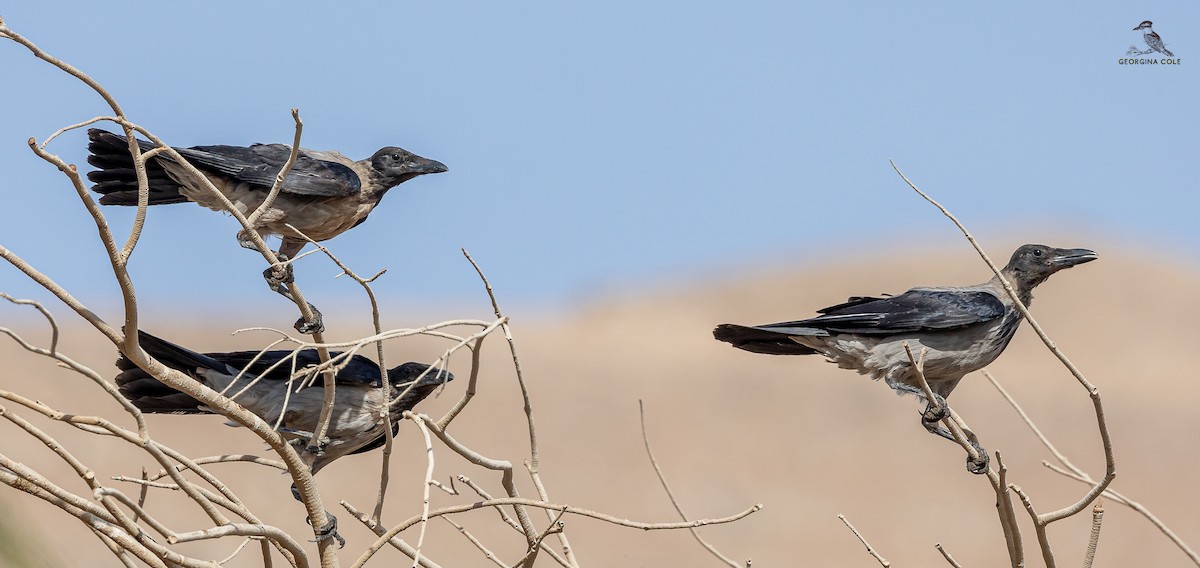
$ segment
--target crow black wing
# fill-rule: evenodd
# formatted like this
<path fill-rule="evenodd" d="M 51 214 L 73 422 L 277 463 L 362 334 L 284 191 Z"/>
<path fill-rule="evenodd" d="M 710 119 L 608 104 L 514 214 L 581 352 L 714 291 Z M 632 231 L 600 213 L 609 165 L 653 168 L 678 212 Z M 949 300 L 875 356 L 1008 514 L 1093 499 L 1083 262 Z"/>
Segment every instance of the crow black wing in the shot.
<path fill-rule="evenodd" d="M 784 332 L 789 328 L 797 328 L 798 333 L 806 335 L 826 335 L 815 331 L 869 335 L 883 335 L 952 329 L 986 322 L 1001 317 L 1005 312 L 1004 304 L 994 294 L 979 290 L 948 290 L 914 289 L 900 295 L 886 298 L 868 297 L 855 297 L 844 303 L 819 310 L 820 316 L 804 320 L 756 326 L 760 329 Z"/>
<path fill-rule="evenodd" d="M 208 353 L 208 357 L 226 364 L 235 369 L 245 369 L 248 376 L 260 376 L 263 380 L 278 381 L 287 381 L 292 376 L 292 362 L 284 360 L 291 356 L 291 351 L 278 350 L 265 352 L 259 357 L 259 351 L 245 351 L 225 353 Z M 382 386 L 378 365 L 369 359 L 360 355 L 354 355 L 334 377 L 337 385 L 364 385 L 378 388 Z M 307 367 L 320 365 L 319 353 L 312 349 L 300 351 L 296 356 L 295 369 L 298 371 Z M 324 386 L 324 373 L 319 373 L 313 385 Z M 341 352 L 330 352 L 330 357 L 336 357 Z"/>
<path fill-rule="evenodd" d="M 265 190 L 270 188 L 290 155 L 291 147 L 283 144 L 256 144 L 249 147 L 218 145 L 176 149 L 199 169 L 220 174 Z M 336 159 L 348 161 L 344 157 L 325 152 L 317 152 L 301 149 L 295 163 L 286 178 L 281 191 L 298 195 L 330 197 L 342 197 L 356 195 L 361 191 L 362 183 L 357 174 L 348 164 Z"/>

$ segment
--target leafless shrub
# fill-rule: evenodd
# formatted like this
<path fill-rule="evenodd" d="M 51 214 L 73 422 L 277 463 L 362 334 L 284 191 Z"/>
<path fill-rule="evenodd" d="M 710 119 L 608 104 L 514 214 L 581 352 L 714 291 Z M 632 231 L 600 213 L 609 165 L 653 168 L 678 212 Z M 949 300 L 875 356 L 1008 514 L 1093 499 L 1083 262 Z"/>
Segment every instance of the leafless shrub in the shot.
<path fill-rule="evenodd" d="M 351 342 L 327 343 L 319 331 L 304 339 L 275 329 L 280 338 L 263 350 L 288 342 L 294 350 L 317 349 L 321 362 L 315 369 L 301 370 L 311 379 L 324 372 L 325 402 L 317 431 L 306 448 L 287 441 L 269 424 L 232 401 L 236 393 L 218 393 L 150 357 L 138 344 L 139 315 L 134 283 L 126 267 L 144 228 L 148 198 L 146 160 L 163 153 L 188 168 L 200 181 L 206 178 L 155 135 L 131 121 L 114 99 L 96 80 L 44 51 L 0 21 L 0 38 L 10 40 L 91 87 L 111 107 L 112 115 L 94 117 L 58 130 L 40 143 L 30 138 L 31 151 L 63 172 L 96 225 L 124 304 L 122 325 L 110 324 L 17 254 L 0 245 L 0 256 L 57 298 L 109 340 L 128 359 L 161 382 L 192 397 L 265 441 L 276 456 L 222 455 L 190 458 L 153 437 L 140 411 L 122 397 L 110 380 L 59 350 L 59 325 L 48 309 L 39 302 L 2 296 L 13 303 L 29 305 L 41 313 L 51 330 L 49 347 L 36 345 L 11 328 L 0 330 L 27 351 L 46 357 L 88 379 L 100 391 L 118 403 L 135 426 L 121 427 L 116 417 L 80 415 L 8 390 L 0 390 L 0 416 L 54 452 L 86 485 L 91 493 L 81 494 L 0 452 L 0 483 L 32 495 L 74 517 L 90 529 L 124 565 L 201 567 L 225 563 L 255 544 L 266 567 L 281 557 L 289 566 L 338 566 L 340 552 L 332 539 L 317 539 L 317 562 L 312 561 L 301 536 L 292 535 L 260 518 L 207 466 L 238 462 L 257 466 L 264 472 L 284 470 L 294 482 L 313 528 L 329 522 L 324 504 L 300 452 L 318 452 L 330 420 L 335 383 L 332 377 L 349 356 L 374 343 L 380 368 L 385 370 L 383 342 L 421 335 L 444 339 L 448 346 L 432 366 L 445 367 L 456 352 L 470 352 L 469 378 L 462 398 L 441 419 L 407 411 L 403 416 L 421 432 L 426 449 L 423 508 L 409 518 L 388 528 L 381 523 L 392 451 L 391 424 L 387 424 L 378 497 L 370 514 L 343 500 L 341 505 L 379 537 L 357 555 L 353 566 L 364 566 L 380 548 L 391 545 L 413 560 L 413 566 L 438 567 L 437 563 L 421 552 L 430 520 L 440 516 L 450 522 L 489 560 L 501 566 L 532 566 L 543 551 L 562 567 L 580 566 L 566 536 L 564 517 L 572 515 L 643 530 L 678 529 L 736 521 L 760 509 L 760 504 L 726 518 L 657 523 L 635 521 L 551 501 L 541 475 L 534 414 L 512 333 L 481 268 L 463 251 L 482 279 L 495 313 L 495 320 L 451 320 L 418 328 L 384 330 L 371 283 L 384 272 L 361 278 L 322 245 L 316 247 L 361 286 L 371 302 L 375 334 Z M 522 396 L 529 437 L 529 456 L 523 461 L 538 497 L 524 498 L 517 489 L 513 462 L 488 456 L 459 442 L 448 430 L 455 418 L 464 412 L 480 385 L 480 350 L 485 339 L 499 330 L 508 343 Z M 114 234 L 75 166 L 47 150 L 48 144 L 64 132 L 102 121 L 120 124 L 128 141 L 138 180 L 139 200 L 133 227 L 123 243 Z M 99 440 L 127 443 L 156 461 L 161 471 L 117 476 L 111 485 L 73 455 L 69 446 L 24 417 L 33 415 L 66 424 Z M 479 497 L 450 507 L 431 508 L 431 487 L 459 496 L 460 492 L 433 479 L 436 453 L 453 452 L 497 479 L 504 495 L 494 498 L 484 487 L 462 474 L 457 478 Z M 524 541 L 524 555 L 508 564 L 450 517 L 479 508 L 495 508 L 502 523 L 511 526 Z M 278 176 L 264 205 L 245 216 L 226 200 L 224 204 L 270 267 L 282 268 L 282 263 L 250 226 L 270 206 L 297 155 L 302 129 L 299 112 L 292 110 L 296 128 L 291 157 Z M 180 491 L 208 518 L 210 526 L 189 530 L 172 528 L 155 517 L 151 495 L 163 491 Z M 236 539 L 237 546 L 226 559 L 195 558 L 179 552 L 177 544 L 210 539 Z M 314 317 L 298 285 L 292 282 L 289 292 L 304 320 Z M 140 134 L 156 146 L 143 153 L 134 139 Z M 401 539 L 401 533 L 418 526 L 415 545 Z M 530 509 L 545 510 L 546 522 L 537 522 Z M 329 348 L 344 349 L 342 356 L 330 357 Z M 546 542 L 553 534 L 561 553 Z M 208 190 L 223 200 L 222 194 L 209 184 Z"/>
<path fill-rule="evenodd" d="M 1200 559 L 1190 547 L 1143 506 L 1108 488 L 1116 474 L 1115 460 L 1110 436 L 1099 391 L 1055 344 L 1033 317 L 999 269 L 963 224 L 943 206 L 913 184 L 893 163 L 893 167 L 907 185 L 951 220 L 1001 282 L 1018 309 L 1046 346 L 1085 390 L 1092 401 L 1106 466 L 1104 476 L 1098 481 L 1070 462 L 1042 433 L 1035 423 L 987 370 L 982 371 L 1066 470 L 1044 461 L 1045 467 L 1089 485 L 1089 490 L 1075 502 L 1048 513 L 1037 513 L 1032 498 L 1017 485 L 1008 481 L 1008 473 L 999 451 L 994 452 L 996 468 L 989 468 L 985 475 L 996 496 L 996 505 L 1011 565 L 1015 568 L 1026 565 L 1024 545 L 1012 498 L 1016 493 L 1031 519 L 1045 565 L 1049 568 L 1056 566 L 1057 562 L 1047 531 L 1048 525 L 1079 513 L 1095 502 L 1090 538 L 1084 556 L 1084 565 L 1090 567 L 1096 554 L 1104 510 L 1096 500 L 1102 495 L 1138 511 L 1162 532 L 1199 567 Z M 970 430 L 958 414 L 951 409 L 941 421 L 968 455 L 975 456 L 977 451 L 968 436 Z M 924 350 L 917 356 L 905 345 L 910 360 L 929 399 L 935 401 L 923 374 Z M 841 519 L 884 567 L 889 565 L 841 515 Z M 952 567 L 961 566 L 938 542 L 935 547 Z"/>

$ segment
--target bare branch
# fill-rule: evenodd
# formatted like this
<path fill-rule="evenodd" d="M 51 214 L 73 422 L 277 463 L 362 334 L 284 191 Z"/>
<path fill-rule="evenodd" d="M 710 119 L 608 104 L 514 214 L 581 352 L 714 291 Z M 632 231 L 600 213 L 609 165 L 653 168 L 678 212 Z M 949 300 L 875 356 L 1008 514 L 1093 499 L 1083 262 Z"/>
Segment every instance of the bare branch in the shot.
<path fill-rule="evenodd" d="M 1086 378 L 1049 337 L 1021 300 L 1012 286 L 1003 275 L 1000 270 L 962 223 L 943 206 L 921 190 L 900 171 L 894 162 L 890 162 L 897 174 L 920 196 L 933 205 L 955 224 L 999 280 L 1010 297 L 1014 305 L 1045 345 L 1087 391 L 1092 401 L 1106 461 L 1106 472 L 1104 478 L 1094 486 L 1076 503 L 1040 516 L 1038 523 L 1047 524 L 1074 515 L 1081 511 L 1105 490 L 1116 475 L 1115 463 L 1110 436 L 1098 388 L 1091 384 Z"/>
<path fill-rule="evenodd" d="M 959 564 L 941 544 L 937 543 L 935 547 L 943 556 L 950 565 L 954 568 L 963 568 L 961 564 Z"/>
<path fill-rule="evenodd" d="M 686 528 L 729 523 L 742 519 L 762 509 L 763 505 L 757 504 L 744 511 L 727 517 L 711 519 L 702 519 L 683 522 L 671 522 L 653 523 L 624 519 L 600 512 L 526 498 L 499 498 L 435 509 L 429 512 L 428 519 L 475 510 L 487 507 L 519 505 L 557 511 L 566 510 L 567 513 L 588 517 L 620 526 L 645 530 L 674 530 Z M 392 537 L 422 521 L 422 515 L 411 518 L 393 527 L 381 535 L 379 539 L 352 565 L 356 568 L 360 567 Z"/>
<path fill-rule="evenodd" d="M 502 568 L 508 568 L 508 566 L 498 558 L 496 554 L 489 549 L 476 537 L 472 534 L 463 526 L 457 523 L 449 516 L 440 517 L 454 527 L 478 549 L 484 554 L 485 558 Z"/>
<path fill-rule="evenodd" d="M 639 399 L 639 413 L 643 440 L 646 451 L 651 464 L 670 501 L 682 520 L 687 521 L 688 517 L 676 500 L 662 471 L 652 451 L 647 432 L 646 425 L 644 405 L 643 401 Z M 734 568 L 740 568 L 739 564 L 721 553 L 712 545 L 702 538 L 697 529 L 691 527 L 690 532 L 700 545 L 725 564 Z"/>
<path fill-rule="evenodd" d="M 1091 568 L 1097 548 L 1104 511 L 1102 503 L 1098 502 L 1093 509 L 1093 520 L 1086 552 L 1083 564 L 1083 568 Z"/>
<path fill-rule="evenodd" d="M 868 553 L 873 557 L 885 568 L 890 567 L 891 563 L 883 557 L 872 547 L 852 524 L 848 520 L 844 515 L 838 514 L 837 516 L 852 532 L 865 547 Z"/>
<path fill-rule="evenodd" d="M 522 396 L 528 426 L 530 445 L 530 459 L 525 464 L 540 498 L 544 501 L 549 501 L 549 496 L 540 476 L 540 456 L 537 438 L 536 426 L 528 390 L 511 330 L 503 313 L 499 306 L 491 285 L 481 268 L 464 248 L 460 250 L 477 272 L 491 301 L 496 317 L 504 321 L 502 330 L 509 345 L 516 375 Z M 557 534 L 565 556 L 574 568 L 580 568 L 565 531 Z M 522 521 L 525 532 L 529 536 L 529 527 Z M 536 560 L 536 549 L 534 549 L 535 555 L 530 561 Z M 547 510 L 548 517 L 552 514 Z"/>
<path fill-rule="evenodd" d="M 442 568 L 432 561 L 427 557 L 418 554 L 416 549 L 398 537 L 393 535 L 387 539 L 387 543 L 391 545 L 405 555 L 417 561 L 422 568 Z M 387 531 L 368 515 L 360 511 L 349 503 L 341 500 L 340 504 L 356 518 L 376 534 L 382 537 Z"/>

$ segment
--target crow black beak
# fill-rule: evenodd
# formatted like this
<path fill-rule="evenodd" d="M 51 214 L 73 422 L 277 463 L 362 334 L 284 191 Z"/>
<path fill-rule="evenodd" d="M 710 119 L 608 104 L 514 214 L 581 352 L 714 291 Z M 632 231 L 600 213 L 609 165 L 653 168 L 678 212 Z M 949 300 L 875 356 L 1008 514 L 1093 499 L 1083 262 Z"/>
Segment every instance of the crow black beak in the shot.
<path fill-rule="evenodd" d="M 412 173 L 421 174 L 432 174 L 447 172 L 449 168 L 439 161 L 422 158 L 418 158 L 415 162 L 410 170 Z"/>
<path fill-rule="evenodd" d="M 1058 269 L 1064 269 L 1095 260 L 1099 257 L 1093 250 L 1079 248 L 1081 249 L 1056 249 L 1054 257 L 1051 260 L 1051 264 Z"/>

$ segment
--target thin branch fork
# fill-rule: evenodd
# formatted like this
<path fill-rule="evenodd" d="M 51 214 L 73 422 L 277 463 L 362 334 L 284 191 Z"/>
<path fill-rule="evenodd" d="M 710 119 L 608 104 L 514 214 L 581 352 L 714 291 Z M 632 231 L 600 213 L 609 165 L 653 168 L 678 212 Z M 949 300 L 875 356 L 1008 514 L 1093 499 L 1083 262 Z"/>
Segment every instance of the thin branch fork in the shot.
<path fill-rule="evenodd" d="M 1053 568 L 1054 560 L 1045 533 L 1046 525 L 1081 512 L 1110 485 L 1116 474 L 1115 460 L 1109 431 L 1099 391 L 1055 344 L 1020 299 L 1012 286 L 1002 274 L 1000 269 L 961 222 L 943 206 L 921 190 L 901 172 L 894 162 L 890 161 L 892 167 L 908 186 L 952 221 L 1000 281 L 1016 307 L 1046 346 L 1086 390 L 1092 401 L 1105 457 L 1106 469 L 1104 477 L 1076 502 L 1063 508 L 1043 514 L 1036 514 L 1029 499 L 1014 486 L 1009 486 L 1018 494 L 1034 521 L 1045 561 L 1049 568 Z"/>
<path fill-rule="evenodd" d="M 682 520 L 687 521 L 688 517 L 676 499 L 656 459 L 651 447 L 646 426 L 644 402 L 639 399 L 639 414 L 643 441 L 650 462 L 672 505 Z M 732 568 L 741 568 L 740 564 L 724 555 L 702 537 L 697 528 L 688 528 L 690 532 L 700 545 L 719 560 Z"/>
<path fill-rule="evenodd" d="M 1043 465 L 1052 471 L 1090 486 L 1098 484 L 1093 478 L 1075 464 L 1053 444 L 1010 393 L 1006 390 L 989 370 L 985 369 L 981 372 L 992 384 L 1039 440 L 1066 469 L 1062 469 L 1043 460 Z M 1143 516 L 1185 554 L 1194 565 L 1200 566 L 1200 556 L 1169 527 L 1141 503 L 1135 501 L 1111 488 L 1107 488 L 1101 495 L 1115 502 L 1129 507 Z"/>
<path fill-rule="evenodd" d="M 96 203 L 88 193 L 76 168 L 39 147 L 31 138 L 28 143 L 35 154 L 54 165 L 68 177 L 85 207 L 93 217 L 120 289 L 124 305 L 124 334 L 109 325 L 51 280 L 5 248 L 0 246 L 0 255 L 64 302 L 113 342 L 135 364 L 165 384 L 193 397 L 249 429 L 269 444 L 288 463 L 295 484 L 302 496 L 314 528 L 328 523 L 310 474 L 293 448 L 267 426 L 262 420 L 181 374 L 167 368 L 145 354 L 137 342 L 138 308 L 132 282 L 125 265 L 129 257 L 117 248 L 114 237 Z M 144 216 L 149 190 L 144 163 L 139 163 L 140 151 L 132 123 L 128 122 L 114 98 L 95 81 L 77 69 L 47 54 L 30 41 L 15 33 L 0 21 L 0 36 L 23 45 L 37 56 L 89 85 L 108 103 L 125 132 L 134 161 L 139 190 L 139 217 Z M 223 202 L 227 210 L 239 221 L 258 250 L 273 264 L 278 262 L 273 253 L 243 215 L 212 185 L 210 181 L 166 144 L 142 129 L 143 133 L 157 146 L 165 147 L 163 151 L 177 161 Z M 334 566 L 337 562 L 332 543 L 322 540 L 319 545 L 323 565 Z M 308 321 L 312 319 L 305 302 L 299 307 Z M 293 298 L 299 300 L 299 290 L 292 284 Z M 204 507 L 205 501 L 199 495 L 190 495 Z M 136 241 L 136 234 L 131 234 L 129 250 Z M 313 337 L 320 343 L 319 334 Z M 210 515 L 218 512 L 207 510 Z"/>
<path fill-rule="evenodd" d="M 565 510 L 569 513 L 592 518 L 616 525 L 648 531 L 653 530 L 674 530 L 686 528 L 729 523 L 742 519 L 762 509 L 762 506 L 757 504 L 739 513 L 727 517 L 711 519 L 701 519 L 683 522 L 670 522 L 656 523 L 636 521 L 624 519 L 600 512 L 526 498 L 497 498 L 432 510 L 429 514 L 430 519 L 445 515 L 460 513 L 490 507 L 520 505 L 557 511 Z M 360 567 L 392 537 L 421 522 L 423 516 L 417 515 L 387 530 L 354 564 L 354 568 Z"/>
<path fill-rule="evenodd" d="M 536 427 L 531 400 L 510 326 L 499 305 L 492 287 L 482 269 L 465 248 L 460 250 L 475 270 L 483 283 L 497 318 L 503 320 L 502 329 L 510 350 L 517 380 L 523 401 L 523 408 L 527 421 L 530 444 L 530 459 L 524 463 L 540 499 L 548 502 L 550 498 L 540 475 L 540 455 Z M 565 556 L 573 568 L 580 568 L 572 547 L 565 531 L 561 531 L 556 534 Z M 533 548 L 534 554 L 528 561 L 531 565 L 536 559 L 537 548 Z M 528 538 L 530 532 L 527 523 L 521 523 Z M 546 511 L 548 517 L 551 511 Z"/>
<path fill-rule="evenodd" d="M 880 565 L 884 568 L 890 567 L 891 563 L 879 554 L 877 550 L 870 545 L 866 540 L 844 515 L 838 513 L 837 518 L 842 521 L 845 525 L 864 546 L 869 554 L 878 561 Z"/>

